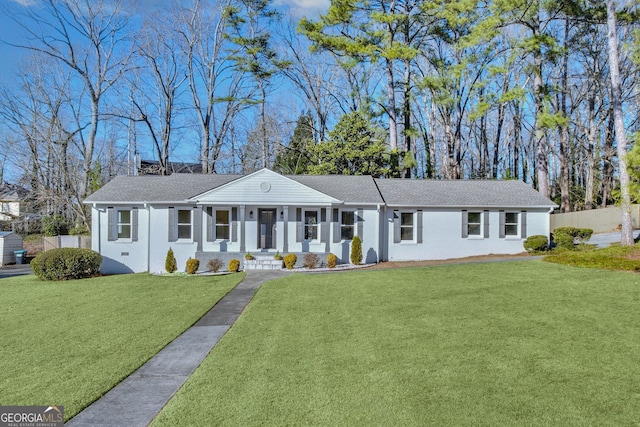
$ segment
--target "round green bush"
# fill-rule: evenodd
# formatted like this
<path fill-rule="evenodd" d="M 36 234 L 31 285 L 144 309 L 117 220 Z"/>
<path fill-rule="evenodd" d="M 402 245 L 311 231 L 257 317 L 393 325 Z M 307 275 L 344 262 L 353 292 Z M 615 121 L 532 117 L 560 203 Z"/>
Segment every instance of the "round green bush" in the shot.
<path fill-rule="evenodd" d="M 527 238 L 523 243 L 524 249 L 528 252 L 540 252 L 548 250 L 548 240 L 547 236 L 541 235 L 532 235 Z"/>
<path fill-rule="evenodd" d="M 90 249 L 70 248 L 60 248 L 39 253 L 31 262 L 31 267 L 35 275 L 42 280 L 67 280 L 87 278 L 99 275 L 99 271 L 102 260 L 102 256 L 98 253 Z"/>

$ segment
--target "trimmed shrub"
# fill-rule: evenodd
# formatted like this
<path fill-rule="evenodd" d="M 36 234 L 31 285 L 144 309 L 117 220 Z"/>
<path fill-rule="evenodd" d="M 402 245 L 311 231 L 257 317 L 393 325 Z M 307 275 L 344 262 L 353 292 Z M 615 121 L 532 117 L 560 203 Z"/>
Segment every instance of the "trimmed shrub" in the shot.
<path fill-rule="evenodd" d="M 304 267 L 310 269 L 314 269 L 319 263 L 320 261 L 319 256 L 313 253 L 306 253 L 303 260 L 303 265 Z"/>
<path fill-rule="evenodd" d="M 198 259 L 195 259 L 189 258 L 186 263 L 186 272 L 189 274 L 195 274 L 199 268 L 200 262 Z"/>
<path fill-rule="evenodd" d="M 233 259 L 229 261 L 228 267 L 228 271 L 231 272 L 238 272 L 240 267 L 240 260 L 236 259 Z"/>
<path fill-rule="evenodd" d="M 177 269 L 177 262 L 175 257 L 172 248 L 169 248 L 169 249 L 166 256 L 165 263 L 165 270 L 169 273 L 173 273 L 178 270 Z"/>
<path fill-rule="evenodd" d="M 354 236 L 351 243 L 351 249 L 350 260 L 352 264 L 357 265 L 361 264 L 362 260 L 362 244 L 361 240 L 358 236 Z"/>
<path fill-rule="evenodd" d="M 541 235 L 532 235 L 525 239 L 523 243 L 524 249 L 528 252 L 533 253 L 546 251 L 548 248 L 548 240 L 547 236 Z"/>
<path fill-rule="evenodd" d="M 286 268 L 290 270 L 294 268 L 297 261 L 297 256 L 294 254 L 288 254 L 284 256 L 284 263 Z"/>
<path fill-rule="evenodd" d="M 218 272 L 222 267 L 223 266 L 223 262 L 219 259 L 215 258 L 217 259 L 212 259 L 208 261 L 207 266 L 210 270 L 214 272 Z"/>
<path fill-rule="evenodd" d="M 573 249 L 575 245 L 576 240 L 580 243 L 588 241 L 593 233 L 592 229 L 569 227 L 561 227 L 554 230 L 553 235 L 553 241 L 557 247 L 567 249 Z"/>
<path fill-rule="evenodd" d="M 102 260 L 102 256 L 98 253 L 90 249 L 70 248 L 61 248 L 39 253 L 31 262 L 31 267 L 35 275 L 41 280 L 67 280 L 87 278 L 99 275 L 99 271 Z"/>
<path fill-rule="evenodd" d="M 331 253 L 327 255 L 327 264 L 328 268 L 335 268 L 337 264 L 338 259 L 336 255 L 332 253 Z"/>

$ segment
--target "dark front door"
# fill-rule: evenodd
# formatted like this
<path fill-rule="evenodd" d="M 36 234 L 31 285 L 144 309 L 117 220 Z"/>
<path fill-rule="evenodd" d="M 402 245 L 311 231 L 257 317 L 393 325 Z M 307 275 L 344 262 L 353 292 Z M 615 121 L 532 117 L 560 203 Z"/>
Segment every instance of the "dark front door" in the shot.
<path fill-rule="evenodd" d="M 271 249 L 275 248 L 276 240 L 276 209 L 259 209 L 259 240 L 258 245 L 260 249 Z"/>

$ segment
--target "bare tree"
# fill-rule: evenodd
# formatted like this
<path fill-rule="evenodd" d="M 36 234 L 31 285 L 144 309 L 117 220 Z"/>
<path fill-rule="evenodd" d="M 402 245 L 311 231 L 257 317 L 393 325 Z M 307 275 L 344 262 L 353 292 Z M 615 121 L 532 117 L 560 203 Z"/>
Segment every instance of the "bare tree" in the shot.
<path fill-rule="evenodd" d="M 82 157 L 80 191 L 81 198 L 88 194 L 88 181 L 94 158 L 94 153 L 98 131 L 102 117 L 102 103 L 105 94 L 124 73 L 128 64 L 129 42 L 126 33 L 128 22 L 127 14 L 123 11 L 119 1 L 95 0 L 43 0 L 37 7 L 27 8 L 25 14 L 13 18 L 28 34 L 33 43 L 16 46 L 35 52 L 40 52 L 71 70 L 73 76 L 84 88 L 82 95 L 88 99 L 88 111 L 78 111 L 81 125 L 77 133 L 78 140 L 82 147 Z M 77 104 L 82 106 L 82 101 L 78 98 Z"/>
<path fill-rule="evenodd" d="M 223 12 L 230 4 L 229 0 L 212 4 L 200 0 L 196 0 L 191 6 L 179 10 L 174 17 L 176 23 L 173 27 L 177 31 L 184 54 L 191 97 L 196 116 L 201 128 L 201 159 L 203 173 L 211 173 L 216 171 L 216 162 L 221 153 L 224 142 L 228 138 L 233 122 L 239 113 L 249 105 L 243 100 L 251 97 L 251 89 L 247 87 L 242 72 L 236 71 L 225 50 L 225 45 L 228 41 L 224 34 L 226 18 Z"/>

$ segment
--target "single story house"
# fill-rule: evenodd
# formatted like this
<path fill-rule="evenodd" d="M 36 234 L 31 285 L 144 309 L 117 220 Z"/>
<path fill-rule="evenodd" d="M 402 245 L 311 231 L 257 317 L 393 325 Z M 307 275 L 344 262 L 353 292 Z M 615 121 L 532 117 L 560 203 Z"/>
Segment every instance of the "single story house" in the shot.
<path fill-rule="evenodd" d="M 556 205 L 522 181 L 470 181 L 375 179 L 369 176 L 283 176 L 266 168 L 247 175 L 175 174 L 168 176 L 118 176 L 85 200 L 92 208 L 92 248 L 103 255 L 103 273 L 163 272 L 167 250 L 172 247 L 180 269 L 189 258 L 198 258 L 204 270 L 208 259 L 218 258 L 226 262 L 233 258 L 244 260 L 244 254 L 265 255 L 296 253 L 300 262 L 305 252 L 317 253 L 324 262 L 328 253 L 336 254 L 341 263 L 348 263 L 351 240 L 356 234 L 363 242 L 363 261 L 370 263 L 389 260 L 418 260 L 454 258 L 490 254 L 512 254 L 523 252 L 523 240 L 531 234 L 550 235 L 550 213 Z"/>

